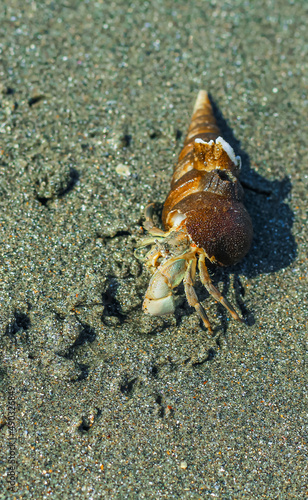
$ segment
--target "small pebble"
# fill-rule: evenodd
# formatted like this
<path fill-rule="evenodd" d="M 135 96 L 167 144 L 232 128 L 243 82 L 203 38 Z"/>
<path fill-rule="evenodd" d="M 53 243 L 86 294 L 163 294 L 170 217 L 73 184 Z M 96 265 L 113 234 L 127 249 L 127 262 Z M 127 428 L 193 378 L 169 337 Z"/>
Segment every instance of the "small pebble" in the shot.
<path fill-rule="evenodd" d="M 124 177 L 129 177 L 130 175 L 131 174 L 128 166 L 123 164 L 118 164 L 115 170 L 116 170 L 117 174 Z"/>

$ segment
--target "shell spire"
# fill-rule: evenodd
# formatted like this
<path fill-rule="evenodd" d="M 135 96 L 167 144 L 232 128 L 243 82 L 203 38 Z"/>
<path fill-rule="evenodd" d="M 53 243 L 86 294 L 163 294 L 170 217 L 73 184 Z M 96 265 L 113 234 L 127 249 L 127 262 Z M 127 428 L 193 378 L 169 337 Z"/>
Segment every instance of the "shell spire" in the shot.
<path fill-rule="evenodd" d="M 207 91 L 201 90 L 198 94 L 194 107 L 190 125 L 187 134 L 184 144 L 184 148 L 189 144 L 193 144 L 196 138 L 201 139 L 205 142 L 209 142 L 211 140 L 215 140 L 220 134 L 220 130 L 215 119 L 211 103 Z"/>
<path fill-rule="evenodd" d="M 215 119 L 211 103 L 208 94 L 205 90 L 200 90 L 197 97 L 194 107 L 190 125 L 188 129 L 183 148 L 179 156 L 177 165 L 176 165 L 172 179 L 171 185 L 175 183 L 181 176 L 192 168 L 195 146 L 195 140 L 200 139 L 205 142 L 215 141 L 220 135 L 220 130 Z"/>

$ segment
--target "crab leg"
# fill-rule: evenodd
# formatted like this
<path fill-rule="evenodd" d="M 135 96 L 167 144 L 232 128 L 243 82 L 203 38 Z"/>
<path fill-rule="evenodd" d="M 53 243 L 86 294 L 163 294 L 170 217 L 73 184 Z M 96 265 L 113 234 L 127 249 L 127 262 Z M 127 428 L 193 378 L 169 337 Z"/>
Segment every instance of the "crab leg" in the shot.
<path fill-rule="evenodd" d="M 153 203 L 149 203 L 146 207 L 145 212 L 145 222 L 143 225 L 144 227 L 151 235 L 156 236 L 165 236 L 166 233 L 162 230 L 156 227 L 155 228 L 154 222 L 152 217 L 153 215 L 153 211 L 154 205 Z"/>
<path fill-rule="evenodd" d="M 220 293 L 212 283 L 205 263 L 205 254 L 201 253 L 199 256 L 198 265 L 199 269 L 199 273 L 202 284 L 205 286 L 209 293 L 227 309 L 233 318 L 241 322 L 245 322 L 239 316 L 236 312 L 233 307 Z"/>
<path fill-rule="evenodd" d="M 184 283 L 185 292 L 189 305 L 195 308 L 197 312 L 201 318 L 205 326 L 209 331 L 210 333 L 214 333 L 212 331 L 211 325 L 203 308 L 199 301 L 195 291 L 193 287 L 194 283 L 194 279 L 196 268 L 196 258 L 192 258 L 189 262 L 187 270 L 183 281 Z"/>

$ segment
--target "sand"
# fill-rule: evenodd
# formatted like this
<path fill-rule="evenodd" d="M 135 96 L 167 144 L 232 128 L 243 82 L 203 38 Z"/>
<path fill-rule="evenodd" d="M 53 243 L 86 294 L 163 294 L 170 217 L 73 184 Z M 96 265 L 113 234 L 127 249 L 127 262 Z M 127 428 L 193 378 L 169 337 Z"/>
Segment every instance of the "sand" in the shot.
<path fill-rule="evenodd" d="M 0 339 L 1 441 L 0 498 L 179 499 L 300 499 L 307 495 L 307 296 L 307 14 L 307 1 L 180 1 L 124 2 L 53 2 L 0 1 Z M 245 318 L 245 326 L 233 321 L 198 283 L 196 288 L 216 333 L 211 338 L 184 299 L 173 317 L 146 317 L 141 308 L 150 275 L 133 254 L 142 233 L 143 210 L 149 201 L 157 202 L 157 224 L 177 156 L 181 149 L 196 95 L 202 87 L 211 93 L 224 137 L 229 140 L 243 161 L 242 181 L 254 227 L 254 241 L 248 256 L 237 266 L 225 270 L 211 269 L 213 281 Z M 15 493 L 8 491 L 8 475 L 14 473 Z"/>

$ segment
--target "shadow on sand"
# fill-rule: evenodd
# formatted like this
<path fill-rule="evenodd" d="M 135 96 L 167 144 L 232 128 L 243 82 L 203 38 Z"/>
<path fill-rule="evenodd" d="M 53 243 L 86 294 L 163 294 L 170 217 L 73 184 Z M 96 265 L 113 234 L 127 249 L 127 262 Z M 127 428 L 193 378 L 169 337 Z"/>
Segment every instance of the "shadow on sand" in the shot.
<path fill-rule="evenodd" d="M 240 179 L 245 191 L 245 205 L 252 219 L 254 231 L 254 236 L 251 250 L 243 261 L 232 269 L 238 269 L 248 277 L 253 277 L 261 273 L 268 273 L 277 271 L 288 266 L 295 259 L 297 252 L 297 247 L 291 231 L 294 219 L 293 213 L 288 205 L 284 202 L 291 193 L 292 185 L 288 176 L 281 180 L 269 181 L 252 169 L 249 156 L 241 147 L 239 141 L 235 138 L 231 129 L 227 124 L 212 98 L 211 99 L 215 115 L 224 138 L 231 144 L 235 151 L 242 159 L 242 170 Z"/>
<path fill-rule="evenodd" d="M 251 249 L 245 258 L 235 266 L 220 271 L 215 267 L 213 279 L 214 283 L 223 273 L 224 288 L 223 293 L 227 293 L 230 280 L 230 274 L 234 275 L 234 286 L 238 304 L 244 317 L 249 325 L 254 323 L 253 314 L 247 310 L 242 299 L 245 293 L 240 281 L 239 274 L 252 278 L 260 274 L 272 273 L 289 266 L 294 260 L 297 254 L 297 246 L 291 231 L 294 219 L 293 213 L 285 201 L 291 192 L 292 185 L 288 176 L 280 180 L 269 181 L 261 175 L 252 169 L 249 156 L 241 147 L 239 141 L 235 138 L 231 129 L 226 122 L 211 96 L 211 101 L 216 119 L 225 140 L 227 140 L 242 159 L 242 171 L 240 177 L 245 193 L 245 205 L 251 217 L 253 223 L 254 235 Z"/>

